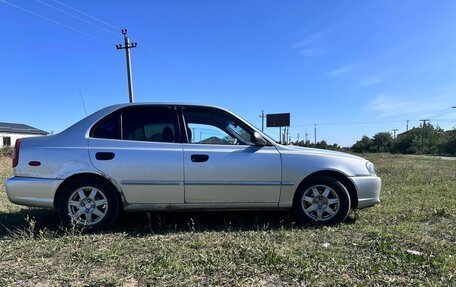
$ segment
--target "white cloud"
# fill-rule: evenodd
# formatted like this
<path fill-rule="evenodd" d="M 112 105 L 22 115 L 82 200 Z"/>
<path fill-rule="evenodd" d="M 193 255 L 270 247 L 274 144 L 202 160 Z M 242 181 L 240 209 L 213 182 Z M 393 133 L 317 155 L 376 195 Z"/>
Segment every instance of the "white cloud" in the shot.
<path fill-rule="evenodd" d="M 347 73 L 355 69 L 356 67 L 356 66 L 352 64 L 348 64 L 330 71 L 324 74 L 326 76 L 336 76 Z"/>
<path fill-rule="evenodd" d="M 366 87 L 376 85 L 382 82 L 386 79 L 386 75 L 382 74 L 377 74 L 370 76 L 361 81 L 360 85 Z"/>
<path fill-rule="evenodd" d="M 406 96 L 402 94 L 388 94 L 384 93 L 380 94 L 373 100 L 369 103 L 368 108 L 378 113 L 379 116 L 388 117 L 401 116 L 403 115 L 419 117 L 434 118 L 439 117 L 439 115 L 451 110 L 451 104 L 454 100 L 454 96 L 456 92 L 456 89 L 450 89 L 433 91 L 418 95 L 415 95 L 412 99 L 410 96 Z"/>
<path fill-rule="evenodd" d="M 316 47 L 315 43 L 326 34 L 327 30 L 323 30 L 321 31 L 307 34 L 303 39 L 299 41 L 292 44 L 292 49 L 297 50 L 299 54 L 306 56 L 317 55 L 315 54 L 320 54 L 322 50 L 321 48 Z"/>
<path fill-rule="evenodd" d="M 311 56 L 321 54 L 323 50 L 318 48 L 306 48 L 299 50 L 298 54 L 305 56 Z"/>

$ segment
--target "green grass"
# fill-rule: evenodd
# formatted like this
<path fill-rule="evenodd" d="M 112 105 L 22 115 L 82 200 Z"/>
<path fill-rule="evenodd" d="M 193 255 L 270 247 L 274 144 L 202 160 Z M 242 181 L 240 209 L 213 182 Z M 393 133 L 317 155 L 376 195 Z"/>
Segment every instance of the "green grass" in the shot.
<path fill-rule="evenodd" d="M 169 286 L 346 286 L 456 286 L 456 161 L 421 157 L 380 154 L 366 156 L 375 163 L 384 183 L 379 206 L 357 212 L 358 219 L 334 227 L 299 227 L 288 212 L 136 213 L 126 215 L 109 231 L 102 233 L 81 233 L 78 229 L 60 227 L 58 217 L 54 211 L 16 206 L 7 201 L 2 181 L 11 175 L 10 160 L 0 158 L 0 179 L 2 183 L 0 193 L 0 285 L 34 286 L 38 285 L 141 286 L 146 285 Z"/>

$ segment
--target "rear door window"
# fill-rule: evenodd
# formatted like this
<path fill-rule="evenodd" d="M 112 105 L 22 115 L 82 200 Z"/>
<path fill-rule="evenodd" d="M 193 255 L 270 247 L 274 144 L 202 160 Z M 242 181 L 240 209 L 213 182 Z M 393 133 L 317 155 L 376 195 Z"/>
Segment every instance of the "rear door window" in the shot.
<path fill-rule="evenodd" d="M 124 140 L 141 141 L 158 142 L 175 143 L 180 141 L 179 131 L 177 121 L 177 116 L 176 112 L 173 108 L 163 107 L 131 107 L 133 108 L 128 108 L 122 111 L 122 132 Z"/>

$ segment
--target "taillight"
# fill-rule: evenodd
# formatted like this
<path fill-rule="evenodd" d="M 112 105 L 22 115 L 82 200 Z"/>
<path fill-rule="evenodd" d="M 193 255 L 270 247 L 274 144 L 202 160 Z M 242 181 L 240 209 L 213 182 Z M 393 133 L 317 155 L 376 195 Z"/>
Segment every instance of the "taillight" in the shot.
<path fill-rule="evenodd" d="M 15 143 L 14 154 L 13 153 L 12 165 L 14 169 L 18 164 L 19 158 L 20 145 L 21 139 L 17 139 Z"/>

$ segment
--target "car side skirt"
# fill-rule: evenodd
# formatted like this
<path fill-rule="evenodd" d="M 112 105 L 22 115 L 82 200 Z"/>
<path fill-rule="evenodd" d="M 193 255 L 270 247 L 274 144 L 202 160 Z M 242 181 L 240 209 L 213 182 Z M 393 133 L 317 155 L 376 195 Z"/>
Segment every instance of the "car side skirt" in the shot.
<path fill-rule="evenodd" d="M 277 203 L 227 203 L 195 203 L 173 204 L 130 204 L 124 207 L 124 211 L 186 211 L 190 210 L 194 211 L 203 210 L 254 210 L 279 209 L 288 209 L 286 208 L 280 208 Z"/>

